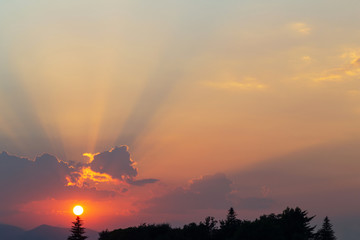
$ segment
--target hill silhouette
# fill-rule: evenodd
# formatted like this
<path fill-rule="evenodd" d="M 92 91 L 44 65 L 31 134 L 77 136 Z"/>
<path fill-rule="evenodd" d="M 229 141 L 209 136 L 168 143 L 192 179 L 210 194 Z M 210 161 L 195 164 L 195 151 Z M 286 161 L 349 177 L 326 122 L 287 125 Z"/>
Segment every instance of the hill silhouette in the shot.
<path fill-rule="evenodd" d="M 20 228 L 13 226 L 4 224 L 0 224 L 0 239 L 3 240 L 66 240 L 70 233 L 70 228 L 65 228 L 57 227 L 46 225 L 42 225 L 30 230 L 26 231 Z M 86 235 L 89 237 L 88 240 L 98 240 L 98 232 L 90 229 L 86 229 Z"/>
<path fill-rule="evenodd" d="M 5 240 L 17 240 L 19 236 L 23 234 L 25 231 L 22 229 L 18 227 L 13 226 L 5 224 L 0 224 L 0 238 Z"/>

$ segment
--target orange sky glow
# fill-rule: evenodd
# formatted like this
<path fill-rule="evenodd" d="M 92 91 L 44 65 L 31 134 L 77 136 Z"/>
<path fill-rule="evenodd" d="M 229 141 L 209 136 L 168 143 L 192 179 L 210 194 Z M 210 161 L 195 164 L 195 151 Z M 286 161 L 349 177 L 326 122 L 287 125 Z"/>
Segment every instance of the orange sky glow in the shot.
<path fill-rule="evenodd" d="M 44 224 L 67 227 L 75 217 L 71 210 L 77 203 L 85 208 L 82 218 L 88 228 L 100 230 L 131 226 L 143 223 L 168 222 L 179 225 L 189 221 L 200 221 L 210 214 L 219 219 L 224 217 L 228 208 L 233 206 L 241 219 L 252 219 L 260 215 L 280 211 L 288 206 L 300 206 L 321 219 L 327 215 L 334 220 L 340 238 L 347 231 L 360 234 L 356 228 L 344 231 L 345 222 L 360 219 L 359 196 L 360 142 L 360 45 L 358 1 L 273 1 L 155 1 L 55 1 L 36 0 L 30 4 L 24 0 L 0 2 L 0 203 L 0 223 L 13 224 L 29 229 Z"/>

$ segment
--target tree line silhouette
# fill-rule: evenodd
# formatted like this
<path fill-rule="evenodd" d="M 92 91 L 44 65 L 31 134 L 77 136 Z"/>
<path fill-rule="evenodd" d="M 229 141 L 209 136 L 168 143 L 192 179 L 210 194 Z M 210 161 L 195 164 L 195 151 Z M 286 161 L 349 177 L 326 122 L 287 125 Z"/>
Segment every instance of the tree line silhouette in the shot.
<path fill-rule="evenodd" d="M 302 210 L 298 207 L 294 208 L 287 208 L 280 214 L 263 215 L 253 221 L 243 220 L 238 219 L 236 213 L 232 207 L 228 211 L 228 212 L 225 220 L 218 221 L 213 217 L 207 217 L 198 224 L 193 222 L 185 225 L 181 228 L 173 228 L 168 224 L 143 224 L 136 227 L 131 227 L 123 229 L 118 229 L 111 231 L 106 230 L 99 233 L 99 240 L 336 240 L 335 234 L 332 228 L 332 225 L 328 217 L 325 218 L 321 228 L 315 232 L 315 226 L 311 226 L 311 221 L 315 216 L 308 216 L 308 212 Z"/>

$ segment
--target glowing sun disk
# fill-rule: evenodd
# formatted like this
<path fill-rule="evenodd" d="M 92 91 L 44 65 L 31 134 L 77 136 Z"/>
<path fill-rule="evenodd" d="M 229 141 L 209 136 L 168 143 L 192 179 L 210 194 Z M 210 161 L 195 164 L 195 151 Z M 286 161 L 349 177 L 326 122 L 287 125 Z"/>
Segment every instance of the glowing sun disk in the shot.
<path fill-rule="evenodd" d="M 78 205 L 73 208 L 73 212 L 75 215 L 80 216 L 84 211 L 83 207 L 79 205 Z"/>

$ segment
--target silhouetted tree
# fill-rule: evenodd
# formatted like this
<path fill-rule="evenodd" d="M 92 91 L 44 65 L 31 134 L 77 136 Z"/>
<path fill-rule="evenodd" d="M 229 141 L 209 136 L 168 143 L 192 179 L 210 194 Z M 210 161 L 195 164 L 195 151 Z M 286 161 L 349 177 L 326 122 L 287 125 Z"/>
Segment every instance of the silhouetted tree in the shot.
<path fill-rule="evenodd" d="M 228 210 L 227 218 L 225 222 L 226 225 L 234 225 L 238 222 L 237 215 L 232 207 Z"/>
<path fill-rule="evenodd" d="M 220 227 L 231 226 L 236 225 L 240 222 L 239 221 L 236 217 L 237 217 L 237 215 L 233 208 L 231 207 L 228 211 L 228 212 L 227 216 L 225 220 L 220 220 Z"/>
<path fill-rule="evenodd" d="M 72 222 L 73 224 L 73 225 L 70 231 L 71 231 L 72 234 L 68 237 L 68 240 L 84 240 L 88 238 L 87 236 L 84 236 L 85 230 L 85 228 L 81 226 L 83 225 L 82 221 L 79 216 L 77 216 L 76 221 Z"/>
<path fill-rule="evenodd" d="M 219 235 L 222 236 L 223 239 L 230 239 L 234 234 L 237 229 L 240 225 L 241 221 L 235 217 L 237 217 L 237 215 L 233 208 L 231 207 L 228 211 L 228 212 L 227 216 L 225 220 L 220 220 L 220 231 Z"/>
<path fill-rule="evenodd" d="M 260 218 L 255 220 L 252 224 L 252 228 L 250 228 L 251 232 L 252 239 L 257 239 L 261 240 L 265 239 L 270 240 L 279 240 L 283 239 L 283 235 L 281 225 L 281 219 L 280 217 L 275 215 L 276 214 L 269 214 L 271 215 L 266 215 L 260 216 Z"/>
<path fill-rule="evenodd" d="M 314 233 L 313 232 L 315 227 L 310 227 L 310 221 L 316 216 L 308 217 L 307 215 L 307 211 L 303 211 L 299 208 L 298 207 L 294 209 L 288 207 L 278 217 L 282 218 L 281 219 L 280 223 L 282 228 L 283 234 L 286 240 L 308 240 L 314 237 Z"/>
<path fill-rule="evenodd" d="M 99 235 L 99 239 L 97 240 L 105 240 L 109 239 L 110 234 L 108 230 L 108 229 L 105 230 L 100 232 Z"/>
<path fill-rule="evenodd" d="M 199 226 L 204 226 L 206 230 L 206 231 L 210 237 L 214 232 L 215 230 L 216 232 L 217 219 L 216 221 L 214 217 L 207 216 L 209 217 L 206 217 L 204 222 L 200 222 Z"/>
<path fill-rule="evenodd" d="M 315 239 L 318 240 L 336 240 L 335 234 L 332 228 L 332 224 L 330 222 L 329 218 L 326 216 L 323 222 L 322 228 L 317 231 Z"/>

